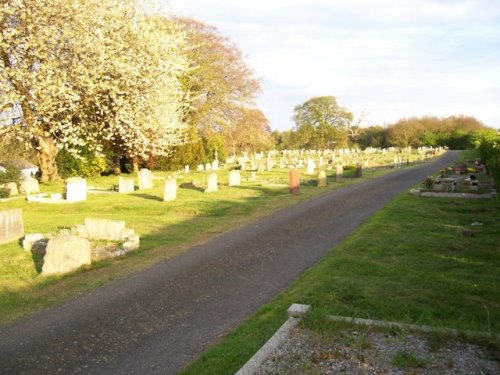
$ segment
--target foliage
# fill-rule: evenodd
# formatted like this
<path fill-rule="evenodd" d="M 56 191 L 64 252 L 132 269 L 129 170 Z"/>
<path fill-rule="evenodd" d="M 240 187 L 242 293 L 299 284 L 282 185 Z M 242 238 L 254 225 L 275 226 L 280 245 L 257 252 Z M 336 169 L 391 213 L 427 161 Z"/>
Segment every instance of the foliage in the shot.
<path fill-rule="evenodd" d="M 500 132 L 492 130 L 491 131 L 482 133 L 480 138 L 476 140 L 476 144 L 479 155 L 482 160 L 495 180 L 496 184 L 500 186 Z"/>
<path fill-rule="evenodd" d="M 60 150 L 56 157 L 56 161 L 60 175 L 64 178 L 73 177 L 88 177 L 97 176 L 106 171 L 107 167 L 106 159 L 101 156 L 97 156 L 93 153 L 87 150 L 81 151 L 78 158 L 72 154 L 65 150 Z"/>
<path fill-rule="evenodd" d="M 384 148 L 388 147 L 387 135 L 387 129 L 381 126 L 370 126 L 372 127 L 365 128 L 358 140 L 357 143 L 360 147 L 360 148 L 365 149 L 369 147 L 380 148 Z"/>
<path fill-rule="evenodd" d="M 225 145 L 219 149 L 229 149 L 235 146 L 234 138 L 236 133 L 240 132 L 239 125 L 242 120 L 248 122 L 249 112 L 253 117 L 253 122 L 260 125 L 248 127 L 248 131 L 255 133 L 255 137 L 265 137 L 267 121 L 260 111 L 246 109 L 254 103 L 256 95 L 260 89 L 260 84 L 244 60 L 243 55 L 235 43 L 226 36 L 222 35 L 217 28 L 192 19 L 176 17 L 175 21 L 186 34 L 186 38 L 188 45 L 187 54 L 191 64 L 191 70 L 183 76 L 183 83 L 190 99 L 190 106 L 185 118 L 187 123 L 198 129 L 200 136 L 209 140 L 220 135 Z"/>
<path fill-rule="evenodd" d="M 0 184 L 3 184 L 11 182 L 16 182 L 16 183 L 20 180 L 21 174 L 20 170 L 11 166 L 7 164 L 8 165 L 3 165 L 6 170 L 5 172 L 0 172 Z"/>
<path fill-rule="evenodd" d="M 241 152 L 256 152 L 271 149 L 274 145 L 268 120 L 260 110 L 251 108 L 242 108 L 240 115 L 234 127 L 231 128 L 227 133 L 226 138 L 227 142 L 232 148 L 234 154 L 237 150 Z"/>
<path fill-rule="evenodd" d="M 0 187 L 0 198 L 8 198 L 10 195 L 10 189 L 7 187 Z"/>
<path fill-rule="evenodd" d="M 7 0 L 0 5 L 0 93 L 0 108 L 20 104 L 24 122 L 20 128 L 26 142 L 36 150 L 42 172 L 42 181 L 59 179 L 55 159 L 58 149 L 63 148 L 76 153 L 84 146 L 100 151 L 104 147 L 115 149 L 130 157 L 167 153 L 171 145 L 182 143 L 183 115 L 185 95 L 178 77 L 187 71 L 187 60 L 182 49 L 183 35 L 163 18 L 148 15 L 140 10 L 134 0 L 123 0 L 118 7 L 115 0 L 45 0 L 35 1 Z"/>
<path fill-rule="evenodd" d="M 347 109 L 339 106 L 336 100 L 333 96 L 325 96 L 310 99 L 304 103 L 295 107 L 293 120 L 294 119 L 296 126 L 296 134 L 297 147 L 302 148 L 311 148 L 322 149 L 347 146 L 348 138 L 348 132 L 353 116 Z"/>

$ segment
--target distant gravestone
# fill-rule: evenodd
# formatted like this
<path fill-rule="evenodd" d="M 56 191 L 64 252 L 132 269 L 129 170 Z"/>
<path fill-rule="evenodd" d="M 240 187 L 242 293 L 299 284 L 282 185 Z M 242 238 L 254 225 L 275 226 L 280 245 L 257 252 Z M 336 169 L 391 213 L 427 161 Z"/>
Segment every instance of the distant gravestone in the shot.
<path fill-rule="evenodd" d="M 18 239 L 24 236 L 24 226 L 22 214 L 22 209 L 11 209 L 0 211 L 0 244 L 10 242 Z"/>
<path fill-rule="evenodd" d="M 190 171 L 190 166 L 189 165 L 185 165 L 184 170 L 185 173 L 189 173 Z"/>
<path fill-rule="evenodd" d="M 341 165 L 337 165 L 336 170 L 336 180 L 337 182 L 341 182 L 343 179 L 343 166 Z"/>
<path fill-rule="evenodd" d="M 217 171 L 219 168 L 219 159 L 218 161 L 217 159 L 213 161 L 211 165 L 211 169 L 214 171 Z"/>
<path fill-rule="evenodd" d="M 362 176 L 362 164 L 359 162 L 358 161 L 356 168 L 356 176 L 357 178 L 361 178 Z"/>
<path fill-rule="evenodd" d="M 292 194 L 298 194 L 300 191 L 300 178 L 299 171 L 294 169 L 289 172 L 289 192 Z"/>
<path fill-rule="evenodd" d="M 229 186 L 239 186 L 241 182 L 241 180 L 240 171 L 236 170 L 233 170 L 229 172 Z"/>
<path fill-rule="evenodd" d="M 394 156 L 393 164 L 394 168 L 398 168 L 399 166 L 398 161 L 398 157 L 396 156 Z"/>
<path fill-rule="evenodd" d="M 91 248 L 89 240 L 81 237 L 68 234 L 60 234 L 49 240 L 46 249 L 42 270 L 42 274 L 48 274 L 65 273 L 73 271 L 84 265 L 91 263 Z"/>
<path fill-rule="evenodd" d="M 307 174 L 310 175 L 314 175 L 314 171 L 316 167 L 316 165 L 313 159 L 312 158 L 308 158 L 307 163 Z"/>
<path fill-rule="evenodd" d="M 85 218 L 84 225 L 84 231 L 86 232 L 81 234 L 84 235 L 88 238 L 97 240 L 104 239 L 115 241 L 119 241 L 126 237 L 125 230 L 125 221 L 119 220 L 96 219 L 94 218 Z"/>
<path fill-rule="evenodd" d="M 176 195 L 177 187 L 175 178 L 169 178 L 165 181 L 164 192 L 164 202 L 176 200 Z"/>
<path fill-rule="evenodd" d="M 200 172 L 204 171 L 204 168 L 203 164 L 199 164 L 197 167 L 197 171 Z"/>
<path fill-rule="evenodd" d="M 208 171 L 212 170 L 212 166 L 211 163 L 206 163 L 205 166 L 205 170 Z"/>
<path fill-rule="evenodd" d="M 138 172 L 139 186 L 139 190 L 152 189 L 153 187 L 153 178 L 152 173 L 149 169 L 143 168 Z"/>
<path fill-rule="evenodd" d="M 17 187 L 17 185 L 15 182 L 11 182 L 6 184 L 0 185 L 0 188 L 7 188 L 9 191 L 9 196 L 12 197 L 20 195 Z"/>
<path fill-rule="evenodd" d="M 129 193 L 134 192 L 134 179 L 129 178 L 119 177 L 119 193 Z"/>
<path fill-rule="evenodd" d="M 267 171 L 271 171 L 273 167 L 273 163 L 274 164 L 270 154 L 268 154 L 266 161 L 266 167 Z"/>
<path fill-rule="evenodd" d="M 207 187 L 205 190 L 206 193 L 214 192 L 218 191 L 217 173 L 213 172 L 208 175 Z"/>
<path fill-rule="evenodd" d="M 32 194 L 36 194 L 40 193 L 40 190 L 38 180 L 35 179 L 30 177 L 22 181 L 21 184 L 20 189 L 22 194 L 28 195 Z"/>
<path fill-rule="evenodd" d="M 318 175 L 317 182 L 317 186 L 319 187 L 323 187 L 327 186 L 327 181 L 326 172 L 323 170 L 321 170 Z"/>
<path fill-rule="evenodd" d="M 69 178 L 66 183 L 66 200 L 69 202 L 74 202 L 85 201 L 87 198 L 87 183 L 85 179 L 77 177 Z"/>

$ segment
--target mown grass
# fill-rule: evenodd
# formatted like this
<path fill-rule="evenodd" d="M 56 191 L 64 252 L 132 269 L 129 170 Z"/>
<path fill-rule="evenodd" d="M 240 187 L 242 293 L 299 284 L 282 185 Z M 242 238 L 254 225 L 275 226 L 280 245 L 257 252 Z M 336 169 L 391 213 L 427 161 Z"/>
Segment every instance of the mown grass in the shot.
<path fill-rule="evenodd" d="M 90 194 L 86 202 L 56 205 L 51 204 L 29 203 L 23 198 L 0 202 L 0 209 L 22 208 L 26 233 L 53 233 L 62 228 L 68 228 L 82 223 L 86 217 L 94 217 L 126 221 L 126 227 L 134 228 L 141 237 L 141 248 L 118 259 L 100 261 L 67 275 L 49 276 L 40 275 L 41 259 L 23 250 L 18 242 L 0 245 L 0 325 L 60 302 L 65 299 L 88 291 L 115 279 L 145 268 L 158 261 L 184 251 L 191 245 L 205 241 L 219 234 L 247 223 L 278 209 L 374 176 L 389 173 L 391 169 L 366 170 L 362 179 L 346 178 L 342 183 L 335 183 L 333 174 L 329 173 L 330 185 L 321 189 L 309 183 L 313 176 L 302 175 L 303 186 L 299 195 L 290 195 L 288 191 L 288 171 L 277 169 L 271 172 L 258 173 L 258 181 L 248 181 L 251 172 L 242 172 L 242 185 L 238 187 L 227 187 L 228 171 L 218 171 L 220 187 L 218 192 L 206 194 L 198 190 L 188 189 L 177 189 L 177 201 L 163 202 L 163 181 L 157 179 L 155 189 L 134 192 L 130 194 Z M 192 172 L 186 175 L 177 173 L 177 183 L 196 181 L 200 185 L 206 184 L 207 174 Z M 116 175 L 88 180 L 88 185 L 107 189 L 118 182 Z M 60 182 L 41 186 L 42 192 L 63 192 L 63 187 Z M 160 177 L 166 177 L 167 173 L 156 173 Z"/>
<path fill-rule="evenodd" d="M 413 197 L 404 192 L 371 218 L 272 302 L 262 307 L 253 317 L 236 329 L 184 370 L 182 374 L 228 374 L 236 372 L 272 335 L 286 319 L 286 310 L 293 303 L 312 304 L 313 310 L 304 323 L 306 327 L 321 333 L 332 329 L 333 323 L 327 320 L 326 315 L 336 315 L 429 325 L 444 328 L 488 332 L 495 336 L 500 330 L 500 199 L 470 200 Z M 466 228 L 473 231 L 473 237 L 461 237 L 456 233 L 458 228 Z M 470 226 L 477 221 L 482 226 Z"/>

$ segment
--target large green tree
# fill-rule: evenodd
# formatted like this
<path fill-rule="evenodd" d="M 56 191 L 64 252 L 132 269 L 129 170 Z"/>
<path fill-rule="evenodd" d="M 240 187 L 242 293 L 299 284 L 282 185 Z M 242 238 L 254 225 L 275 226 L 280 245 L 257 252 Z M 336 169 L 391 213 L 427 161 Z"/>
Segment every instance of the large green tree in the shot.
<path fill-rule="evenodd" d="M 309 99 L 308 101 L 295 107 L 293 116 L 296 126 L 296 147 L 323 149 L 334 147 L 345 147 L 348 143 L 349 130 L 353 117 L 352 113 L 344 107 L 339 106 L 334 96 L 323 96 Z"/>

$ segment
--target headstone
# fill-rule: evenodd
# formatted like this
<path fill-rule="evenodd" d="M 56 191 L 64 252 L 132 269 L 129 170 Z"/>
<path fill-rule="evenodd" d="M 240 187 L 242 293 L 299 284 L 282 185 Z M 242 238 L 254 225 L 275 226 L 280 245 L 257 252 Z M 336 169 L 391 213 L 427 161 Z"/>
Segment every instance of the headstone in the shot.
<path fill-rule="evenodd" d="M 249 172 L 251 173 L 250 180 L 251 181 L 256 181 L 257 177 L 256 172 L 252 171 L 253 172 Z"/>
<path fill-rule="evenodd" d="M 215 159 L 212 163 L 211 165 L 211 169 L 214 171 L 217 171 L 219 168 L 219 160 Z"/>
<path fill-rule="evenodd" d="M 149 169 L 143 168 L 138 172 L 139 186 L 139 190 L 150 189 L 154 188 L 153 187 L 153 178 L 152 173 Z"/>
<path fill-rule="evenodd" d="M 271 171 L 273 167 L 273 163 L 274 164 L 270 154 L 268 154 L 266 161 L 266 169 L 267 171 Z"/>
<path fill-rule="evenodd" d="M 229 186 L 239 186 L 241 182 L 240 172 L 237 170 L 231 170 L 229 173 Z"/>
<path fill-rule="evenodd" d="M 356 177 L 358 178 L 362 177 L 362 165 L 359 161 L 356 166 Z"/>
<path fill-rule="evenodd" d="M 341 182 L 343 179 L 343 166 L 341 165 L 337 165 L 336 168 L 336 180 L 337 182 Z"/>
<path fill-rule="evenodd" d="M 299 171 L 295 169 L 289 172 L 289 188 L 290 194 L 296 194 L 300 193 L 300 178 Z"/>
<path fill-rule="evenodd" d="M 17 185 L 15 182 L 11 182 L 6 184 L 0 185 L 0 188 L 7 188 L 9 191 L 9 196 L 12 197 L 20 195 L 17 187 Z"/>
<path fill-rule="evenodd" d="M 129 178 L 119 177 L 119 193 L 129 193 L 134 192 L 134 179 Z"/>
<path fill-rule="evenodd" d="M 197 171 L 200 172 L 204 171 L 204 168 L 203 164 L 199 164 L 197 167 Z"/>
<path fill-rule="evenodd" d="M 398 168 L 398 157 L 396 156 L 394 156 L 394 158 L 393 162 L 394 168 Z"/>
<path fill-rule="evenodd" d="M 316 165 L 313 159 L 312 158 L 308 158 L 307 163 L 307 174 L 310 175 L 314 175 L 314 171 L 316 167 Z"/>
<path fill-rule="evenodd" d="M 164 202 L 176 200 L 176 193 L 177 187 L 175 178 L 169 178 L 165 180 L 164 193 Z"/>
<path fill-rule="evenodd" d="M 81 237 L 68 234 L 60 234 L 49 240 L 46 249 L 46 253 L 44 257 L 44 262 L 42 268 L 42 274 L 46 275 L 48 274 L 65 273 L 73 271 L 84 265 L 91 263 L 91 248 L 89 240 Z"/>
<path fill-rule="evenodd" d="M 184 169 L 185 173 L 189 173 L 190 171 L 190 166 L 189 165 L 185 165 Z"/>
<path fill-rule="evenodd" d="M 210 171 L 212 168 L 212 167 L 211 163 L 206 163 L 205 165 L 205 169 L 206 171 Z"/>
<path fill-rule="evenodd" d="M 22 214 L 22 209 L 11 209 L 0 211 L 0 244 L 10 242 L 18 239 L 24 236 L 24 226 Z"/>
<path fill-rule="evenodd" d="M 81 235 L 86 235 L 86 238 L 100 240 L 98 239 L 106 239 L 114 241 L 120 241 L 124 239 L 124 237 L 128 237 L 128 232 L 126 234 L 125 221 L 119 220 L 95 219 L 96 218 L 85 218 L 84 225 L 84 233 L 81 233 Z"/>
<path fill-rule="evenodd" d="M 66 183 L 66 200 L 69 202 L 74 202 L 85 201 L 87 198 L 87 183 L 85 179 L 77 177 L 69 178 Z"/>
<path fill-rule="evenodd" d="M 29 195 L 32 194 L 36 194 L 40 193 L 40 190 L 38 180 L 37 180 L 33 178 L 28 178 L 24 180 L 21 183 L 20 190 L 21 188 L 21 194 Z"/>
<path fill-rule="evenodd" d="M 213 172 L 208 175 L 207 189 L 205 191 L 206 193 L 215 192 L 218 190 L 217 175 L 215 172 Z"/>
<path fill-rule="evenodd" d="M 319 187 L 323 187 L 327 186 L 327 179 L 326 174 L 324 170 L 321 170 L 318 175 L 317 182 L 317 186 Z"/>

